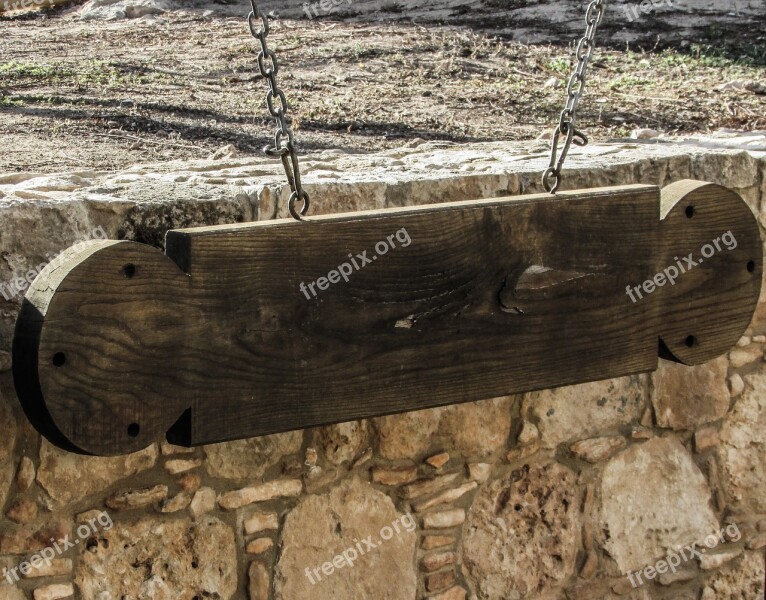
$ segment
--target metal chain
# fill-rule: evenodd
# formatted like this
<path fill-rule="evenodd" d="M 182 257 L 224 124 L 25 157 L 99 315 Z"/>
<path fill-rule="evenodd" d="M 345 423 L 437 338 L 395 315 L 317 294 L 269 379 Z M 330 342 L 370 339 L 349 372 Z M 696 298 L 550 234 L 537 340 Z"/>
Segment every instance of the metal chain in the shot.
<path fill-rule="evenodd" d="M 278 85 L 277 78 L 279 67 L 275 53 L 268 47 L 267 38 L 270 31 L 268 15 L 259 11 L 255 0 L 251 0 L 252 10 L 248 18 L 248 22 L 251 33 L 260 43 L 261 48 L 257 60 L 261 75 L 268 80 L 269 88 L 266 98 L 267 105 L 269 112 L 275 119 L 277 126 L 273 147 L 265 147 L 264 152 L 270 156 L 279 157 L 282 161 L 288 182 L 292 193 L 288 205 L 291 216 L 297 220 L 301 221 L 308 211 L 310 203 L 309 196 L 302 186 L 299 163 L 295 145 L 294 135 L 288 123 L 287 115 L 288 105 L 285 95 Z M 262 29 L 256 29 L 256 21 L 259 17 L 262 23 Z M 296 205 L 299 201 L 303 203 L 301 209 L 297 210 Z"/>
<path fill-rule="evenodd" d="M 565 108 L 561 113 L 559 123 L 554 133 L 552 144 L 550 163 L 543 176 L 543 185 L 549 193 L 555 194 L 561 183 L 561 173 L 572 143 L 579 146 L 587 146 L 588 138 L 581 132 L 575 126 L 579 103 L 585 88 L 587 68 L 595 49 L 595 37 L 605 11 L 606 0 L 593 0 L 587 8 L 586 19 L 587 29 L 585 34 L 579 41 L 576 54 L 578 61 L 578 65 L 567 84 L 567 102 Z M 562 135 L 564 139 L 564 144 L 559 155 L 559 146 Z"/>

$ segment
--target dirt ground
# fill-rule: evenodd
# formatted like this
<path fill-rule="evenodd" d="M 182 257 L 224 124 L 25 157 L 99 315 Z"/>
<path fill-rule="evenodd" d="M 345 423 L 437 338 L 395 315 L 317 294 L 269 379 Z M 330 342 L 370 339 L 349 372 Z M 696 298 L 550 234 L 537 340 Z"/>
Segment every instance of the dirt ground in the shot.
<path fill-rule="evenodd" d="M 273 126 L 265 110 L 265 84 L 258 75 L 255 44 L 241 18 L 217 15 L 167 13 L 157 17 L 116 21 L 81 21 L 68 10 L 58 9 L 21 17 L 0 17 L 0 171 L 51 171 L 122 168 L 137 163 L 180 158 L 202 158 L 231 143 L 243 154 L 257 153 L 270 139 Z M 349 151 L 367 151 L 398 146 L 415 138 L 461 142 L 535 139 L 552 128 L 564 104 L 564 82 L 572 67 L 572 47 L 564 44 L 526 44 L 498 35 L 497 27 L 461 24 L 459 18 L 446 23 L 279 19 L 270 38 L 281 62 L 280 81 L 289 99 L 301 152 L 337 147 Z M 766 129 L 766 36 L 763 23 L 744 27 L 734 38 L 731 32 L 714 32 L 704 39 L 664 44 L 653 49 L 601 47 L 591 65 L 588 94 L 581 107 L 579 124 L 595 140 L 626 137 L 636 128 L 650 128 L 667 133 L 708 132 L 719 128 Z M 719 89 L 722 84 L 744 80 L 758 82 L 747 89 Z"/>

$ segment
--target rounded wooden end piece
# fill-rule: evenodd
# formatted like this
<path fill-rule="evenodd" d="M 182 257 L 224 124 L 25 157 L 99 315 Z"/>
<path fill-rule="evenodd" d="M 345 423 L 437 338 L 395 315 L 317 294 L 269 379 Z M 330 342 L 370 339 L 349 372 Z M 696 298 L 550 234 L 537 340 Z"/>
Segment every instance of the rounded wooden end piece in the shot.
<path fill-rule="evenodd" d="M 667 187 L 662 191 L 661 258 L 656 277 L 657 293 L 662 295 L 662 326 L 660 334 L 665 357 L 689 365 L 704 363 L 726 352 L 735 345 L 750 323 L 760 295 L 763 264 L 763 247 L 757 222 L 750 208 L 738 194 L 721 186 L 703 182 L 685 180 Z"/>

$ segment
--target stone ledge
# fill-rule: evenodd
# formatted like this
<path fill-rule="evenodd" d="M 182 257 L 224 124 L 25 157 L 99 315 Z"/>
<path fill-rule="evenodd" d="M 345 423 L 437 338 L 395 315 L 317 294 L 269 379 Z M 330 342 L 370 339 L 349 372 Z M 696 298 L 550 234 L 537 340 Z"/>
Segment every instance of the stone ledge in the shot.
<path fill-rule="evenodd" d="M 261 220 L 287 216 L 286 201 L 289 195 L 278 163 L 266 158 L 178 161 L 137 166 L 118 172 L 81 171 L 47 175 L 31 173 L 0 173 L 0 370 L 7 369 L 13 327 L 22 295 L 7 287 L 10 281 L 31 274 L 72 243 L 95 237 L 135 240 L 162 247 L 165 231 L 172 228 Z M 332 150 L 305 157 L 302 162 L 306 187 L 313 198 L 313 214 L 332 213 L 542 192 L 540 176 L 548 161 L 548 142 L 459 144 L 415 140 L 401 149 L 361 155 Z M 636 183 L 663 185 L 689 177 L 713 181 L 737 190 L 758 216 L 766 189 L 766 151 L 713 147 L 683 143 L 633 143 L 595 144 L 572 153 L 562 189 L 570 189 Z M 15 288 L 26 289 L 23 278 Z"/>

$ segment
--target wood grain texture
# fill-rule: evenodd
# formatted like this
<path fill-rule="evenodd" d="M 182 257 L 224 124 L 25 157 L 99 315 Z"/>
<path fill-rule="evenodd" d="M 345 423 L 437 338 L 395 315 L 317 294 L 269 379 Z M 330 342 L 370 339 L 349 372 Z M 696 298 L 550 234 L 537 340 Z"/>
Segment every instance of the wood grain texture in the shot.
<path fill-rule="evenodd" d="M 55 272 L 43 272 L 31 289 L 28 309 L 18 321 L 13 364 L 22 402 L 34 412 L 44 406 L 48 419 L 34 424 L 57 443 L 82 452 L 110 455 L 138 450 L 167 433 L 174 442 L 196 445 L 487 398 L 653 370 L 657 367 L 659 338 L 662 352 L 688 364 L 702 363 L 726 351 L 747 327 L 760 291 L 762 256 L 758 227 L 746 204 L 733 192 L 708 184 L 687 181 L 662 192 L 654 186 L 633 186 L 445 204 L 321 217 L 304 224 L 287 220 L 171 231 L 167 237 L 167 255 L 131 242 L 103 243 L 85 257 L 74 254 Z M 633 303 L 625 287 L 640 284 L 729 230 L 738 246 L 720 252 L 678 279 Z M 347 280 L 327 274 L 346 262 Z"/>

